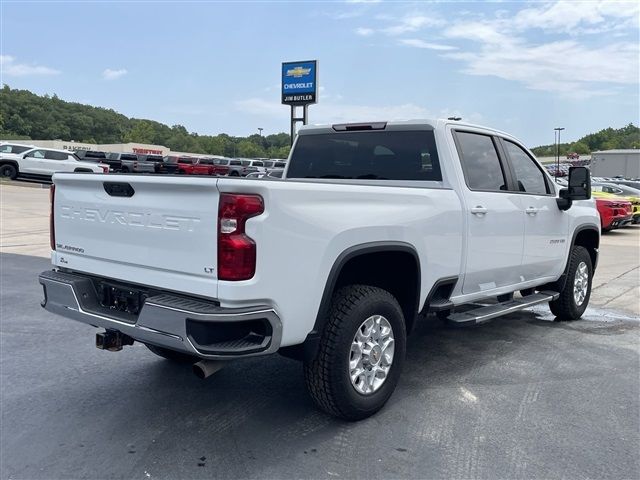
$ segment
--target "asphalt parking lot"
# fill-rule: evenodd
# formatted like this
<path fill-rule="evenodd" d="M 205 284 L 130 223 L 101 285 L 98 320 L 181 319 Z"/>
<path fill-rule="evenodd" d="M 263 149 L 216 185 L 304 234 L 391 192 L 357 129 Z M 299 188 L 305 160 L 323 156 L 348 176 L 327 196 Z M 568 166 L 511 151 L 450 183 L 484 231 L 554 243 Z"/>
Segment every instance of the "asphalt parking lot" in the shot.
<path fill-rule="evenodd" d="M 42 295 L 36 276 L 48 267 L 47 190 L 1 185 L 0 192 L 1 249 L 0 260 L 0 398 L 1 402 L 0 475 L 3 479 L 112 478 L 406 478 L 639 478 L 640 470 L 640 339 L 638 267 L 640 228 L 628 228 L 603 237 L 601 261 L 594 285 L 593 304 L 581 322 L 553 322 L 545 306 L 470 329 L 449 329 L 430 317 L 421 322 L 409 341 L 407 363 L 399 386 L 384 411 L 360 423 L 344 423 L 315 410 L 305 391 L 300 364 L 277 355 L 234 362 L 203 382 L 185 368 L 156 357 L 139 343 L 118 353 L 99 351 L 93 345 L 95 329 L 46 313 L 39 305 Z"/>

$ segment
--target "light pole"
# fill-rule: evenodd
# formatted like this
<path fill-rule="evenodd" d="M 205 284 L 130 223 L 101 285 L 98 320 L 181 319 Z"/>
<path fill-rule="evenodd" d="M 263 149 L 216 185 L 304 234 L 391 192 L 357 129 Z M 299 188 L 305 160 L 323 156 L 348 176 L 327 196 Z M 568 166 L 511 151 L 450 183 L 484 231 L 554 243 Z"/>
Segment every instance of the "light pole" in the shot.
<path fill-rule="evenodd" d="M 262 127 L 258 127 L 259 135 L 262 136 L 263 127 L 262 129 Z"/>
<path fill-rule="evenodd" d="M 554 131 L 557 132 L 556 151 L 557 162 L 556 167 L 556 178 L 558 177 L 559 171 L 559 161 L 560 155 L 559 151 L 560 141 L 560 135 L 561 131 L 565 129 L 564 127 L 558 127 L 554 128 Z"/>

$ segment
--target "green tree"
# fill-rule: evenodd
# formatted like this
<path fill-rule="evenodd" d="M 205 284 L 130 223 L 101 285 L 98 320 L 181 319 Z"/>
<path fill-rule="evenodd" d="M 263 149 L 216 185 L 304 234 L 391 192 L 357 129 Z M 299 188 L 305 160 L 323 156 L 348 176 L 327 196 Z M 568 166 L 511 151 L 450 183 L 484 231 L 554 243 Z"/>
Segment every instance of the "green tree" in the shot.
<path fill-rule="evenodd" d="M 134 123 L 133 128 L 127 132 L 124 136 L 124 141 L 129 142 L 136 143 L 153 144 L 155 137 L 155 132 L 153 126 L 150 121 L 143 120 L 139 120 Z"/>
<path fill-rule="evenodd" d="M 263 157 L 265 156 L 265 152 L 263 148 L 255 143 L 249 140 L 243 140 L 238 143 L 237 148 L 237 155 L 235 156 L 249 158 Z"/>

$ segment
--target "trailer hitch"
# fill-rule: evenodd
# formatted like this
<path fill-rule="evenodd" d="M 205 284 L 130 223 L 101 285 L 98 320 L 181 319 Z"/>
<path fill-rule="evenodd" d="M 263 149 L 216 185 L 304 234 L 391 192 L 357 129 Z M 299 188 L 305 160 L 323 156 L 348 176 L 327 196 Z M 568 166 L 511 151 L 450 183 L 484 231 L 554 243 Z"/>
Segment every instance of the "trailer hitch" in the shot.
<path fill-rule="evenodd" d="M 112 351 L 120 351 L 126 345 L 133 345 L 134 339 L 116 330 L 111 330 L 109 329 L 104 332 L 98 333 L 96 335 L 96 346 L 98 349 Z"/>

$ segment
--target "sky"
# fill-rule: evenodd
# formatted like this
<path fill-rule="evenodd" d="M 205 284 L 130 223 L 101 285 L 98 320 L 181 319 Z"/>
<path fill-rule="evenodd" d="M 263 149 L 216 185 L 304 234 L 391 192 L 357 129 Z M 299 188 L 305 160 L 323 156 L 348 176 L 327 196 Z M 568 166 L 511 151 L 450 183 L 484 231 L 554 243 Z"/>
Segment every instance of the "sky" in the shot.
<path fill-rule="evenodd" d="M 191 133 L 249 135 L 263 128 L 265 135 L 289 130 L 290 108 L 280 104 L 281 62 L 318 59 L 319 103 L 309 107 L 309 123 L 337 123 L 459 116 L 466 120 L 507 131 L 531 146 L 554 143 L 554 127 L 564 127 L 563 140 L 574 140 L 603 128 L 639 124 L 640 2 L 589 1 L 523 2 L 405 2 L 401 1 L 187 2 L 37 2 L 1 0 L 0 82 L 9 86 L 115 110 L 128 116 L 184 125 Z"/>

